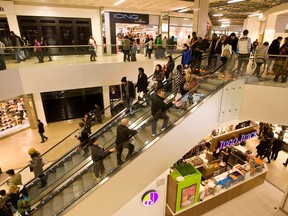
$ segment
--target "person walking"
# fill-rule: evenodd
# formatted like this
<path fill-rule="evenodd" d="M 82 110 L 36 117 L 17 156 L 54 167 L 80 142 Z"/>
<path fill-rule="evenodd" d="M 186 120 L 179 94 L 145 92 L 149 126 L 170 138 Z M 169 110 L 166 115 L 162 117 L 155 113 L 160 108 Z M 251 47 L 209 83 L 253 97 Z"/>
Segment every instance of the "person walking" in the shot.
<path fill-rule="evenodd" d="M 151 99 L 152 103 L 151 108 L 151 113 L 153 117 L 152 122 L 152 135 L 153 137 L 156 136 L 157 132 L 156 131 L 157 123 L 159 119 L 164 119 L 161 130 L 163 131 L 167 128 L 168 124 L 169 118 L 166 113 L 166 110 L 170 108 L 174 103 L 175 105 L 175 101 L 171 102 L 167 104 L 164 102 L 165 96 L 164 88 L 163 90 L 162 88 L 158 90 L 156 94 L 153 95 Z"/>
<path fill-rule="evenodd" d="M 21 59 L 20 49 L 22 45 L 21 43 L 23 43 L 20 37 L 17 35 L 12 31 L 10 31 L 11 41 L 11 46 L 16 48 L 13 49 L 13 53 L 15 57 L 17 63 L 19 63 L 22 61 L 20 60 L 24 60 L 26 59 Z"/>
<path fill-rule="evenodd" d="M 43 37 L 41 37 L 40 40 L 40 46 L 44 46 L 43 51 L 44 51 L 43 55 L 44 53 L 43 58 L 44 61 L 44 56 L 48 56 L 49 60 L 47 61 L 52 61 L 52 57 L 51 59 L 49 48 L 48 49 L 47 45 L 48 47 L 46 39 Z"/>
<path fill-rule="evenodd" d="M 47 138 L 44 134 L 45 130 L 44 129 L 44 125 L 38 118 L 37 122 L 38 120 L 38 132 L 42 140 L 41 143 L 43 143 L 48 140 L 48 136 Z"/>
<path fill-rule="evenodd" d="M 127 118 L 123 118 L 120 123 L 120 124 L 117 128 L 116 133 L 116 137 L 117 161 L 117 165 L 119 166 L 124 163 L 123 162 L 121 158 L 123 148 L 128 148 L 128 153 L 126 156 L 126 161 L 130 159 L 133 153 L 135 147 L 134 145 L 130 143 L 130 139 L 137 134 L 137 130 L 133 130 L 128 128 L 128 120 Z"/>
<path fill-rule="evenodd" d="M 132 111 L 132 105 L 134 98 L 135 100 L 136 94 L 134 85 L 131 81 L 127 81 L 127 77 L 122 77 L 121 81 L 122 85 L 121 83 L 122 94 L 123 100 L 127 109 L 128 112 Z"/>
<path fill-rule="evenodd" d="M 103 160 L 111 153 L 116 151 L 115 147 L 112 148 L 108 150 L 104 150 L 104 148 L 100 147 L 98 138 L 94 137 L 91 141 L 92 145 L 91 146 L 91 156 L 94 164 L 93 169 L 93 174 L 96 181 L 97 182 L 99 182 L 100 179 L 98 178 L 100 177 L 104 174 L 105 170 L 104 163 L 103 165 Z"/>
<path fill-rule="evenodd" d="M 272 146 L 271 159 L 272 160 L 276 160 L 278 156 L 279 151 L 281 151 L 283 144 L 283 140 L 282 142 L 281 138 L 278 137 L 278 138 L 273 141 Z"/>
<path fill-rule="evenodd" d="M 35 38 L 34 43 L 34 51 L 38 60 L 38 63 L 44 63 L 44 57 L 43 50 L 42 50 L 40 42 Z"/>
<path fill-rule="evenodd" d="M 91 54 L 90 57 L 90 61 L 96 61 L 97 53 L 97 44 L 94 38 L 92 37 L 94 36 L 90 36 L 89 38 L 88 45 L 89 45 L 88 49 Z"/>
<path fill-rule="evenodd" d="M 39 178 L 40 180 L 40 187 L 38 188 L 42 188 L 46 186 L 47 184 L 46 178 L 44 174 L 43 175 L 43 170 L 44 162 L 39 152 L 34 149 L 36 148 L 30 148 L 28 151 L 28 153 L 30 156 L 32 160 L 28 162 L 30 162 L 30 168 L 34 173 L 35 178 Z"/>

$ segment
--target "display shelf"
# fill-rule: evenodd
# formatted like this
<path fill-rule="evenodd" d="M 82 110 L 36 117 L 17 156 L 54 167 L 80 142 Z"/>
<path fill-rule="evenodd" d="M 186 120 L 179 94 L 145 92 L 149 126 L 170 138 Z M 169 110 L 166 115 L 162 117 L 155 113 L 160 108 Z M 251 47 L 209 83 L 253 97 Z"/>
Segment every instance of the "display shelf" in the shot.
<path fill-rule="evenodd" d="M 197 216 L 204 214 L 213 209 L 250 190 L 259 185 L 264 183 L 268 170 L 267 165 L 263 163 L 264 167 L 262 172 L 257 173 L 252 176 L 246 174 L 244 180 L 237 183 L 233 184 L 227 189 L 223 188 L 218 190 L 212 195 L 206 196 L 202 201 L 198 202 L 186 209 L 180 211 L 176 213 L 172 212 L 167 203 L 166 206 L 166 212 L 165 216 L 186 216 L 190 215 Z M 231 171 L 221 174 L 219 178 L 227 176 Z M 236 168 L 233 169 L 237 170 Z"/>

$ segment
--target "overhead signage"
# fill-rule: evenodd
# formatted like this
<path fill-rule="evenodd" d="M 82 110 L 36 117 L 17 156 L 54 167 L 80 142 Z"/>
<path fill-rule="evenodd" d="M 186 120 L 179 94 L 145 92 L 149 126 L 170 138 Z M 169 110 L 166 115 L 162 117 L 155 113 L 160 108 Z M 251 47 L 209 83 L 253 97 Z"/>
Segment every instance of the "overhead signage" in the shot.
<path fill-rule="evenodd" d="M 114 13 L 115 12 L 110 12 L 110 21 L 114 23 L 126 23 L 143 24 L 149 24 L 149 15 L 143 14 L 122 13 L 118 12 Z"/>
<path fill-rule="evenodd" d="M 149 207 L 147 206 L 152 206 L 153 204 L 157 202 L 159 196 L 157 192 L 155 191 L 157 190 L 150 190 L 146 192 L 143 195 L 141 200 L 142 200 L 143 205 Z"/>
<path fill-rule="evenodd" d="M 216 151 L 218 152 L 222 149 L 226 147 L 228 147 L 238 144 L 236 143 L 241 143 L 249 139 L 253 138 L 257 136 L 257 131 L 252 131 L 254 132 L 250 132 L 246 134 L 240 134 L 239 137 L 238 137 L 223 141 L 219 141 L 219 146 Z"/>

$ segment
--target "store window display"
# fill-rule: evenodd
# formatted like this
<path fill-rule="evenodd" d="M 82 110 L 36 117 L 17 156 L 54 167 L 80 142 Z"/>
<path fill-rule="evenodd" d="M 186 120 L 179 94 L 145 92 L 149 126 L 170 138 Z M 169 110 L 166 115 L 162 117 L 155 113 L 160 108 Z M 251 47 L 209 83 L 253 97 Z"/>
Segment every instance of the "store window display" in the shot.
<path fill-rule="evenodd" d="M 25 104 L 23 98 L 23 97 L 13 99 L 9 100 L 0 102 L 0 137 L 19 130 L 23 128 L 29 127 L 29 122 L 27 116 Z"/>

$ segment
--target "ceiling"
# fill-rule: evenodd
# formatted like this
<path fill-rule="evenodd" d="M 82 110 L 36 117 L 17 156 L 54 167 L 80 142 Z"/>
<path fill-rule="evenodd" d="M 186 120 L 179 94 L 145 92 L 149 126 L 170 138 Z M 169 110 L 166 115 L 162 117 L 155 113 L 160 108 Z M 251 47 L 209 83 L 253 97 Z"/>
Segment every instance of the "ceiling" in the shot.
<path fill-rule="evenodd" d="M 194 0 L 157 0 L 159 1 L 151 0 L 126 0 L 118 6 L 113 5 L 119 0 L 13 0 L 7 0 L 12 1 L 16 4 L 21 4 L 53 6 L 62 6 L 90 8 L 95 7 L 113 8 L 114 9 L 120 11 L 134 10 L 138 12 L 142 11 L 146 13 L 151 13 L 155 12 L 159 13 L 160 11 L 167 12 L 177 12 L 181 9 L 189 9 L 185 13 L 193 13 Z M 248 0 L 241 2 L 230 4 L 227 3 L 227 0 L 209 0 L 209 15 L 213 24 L 214 25 L 219 26 L 222 24 L 217 20 L 222 19 L 230 19 L 230 25 L 238 25 L 242 26 L 244 21 L 247 17 L 249 15 L 263 12 L 270 8 L 283 3 L 287 3 L 288 0 Z M 223 16 L 219 17 L 212 16 L 215 14 L 223 14 Z"/>

